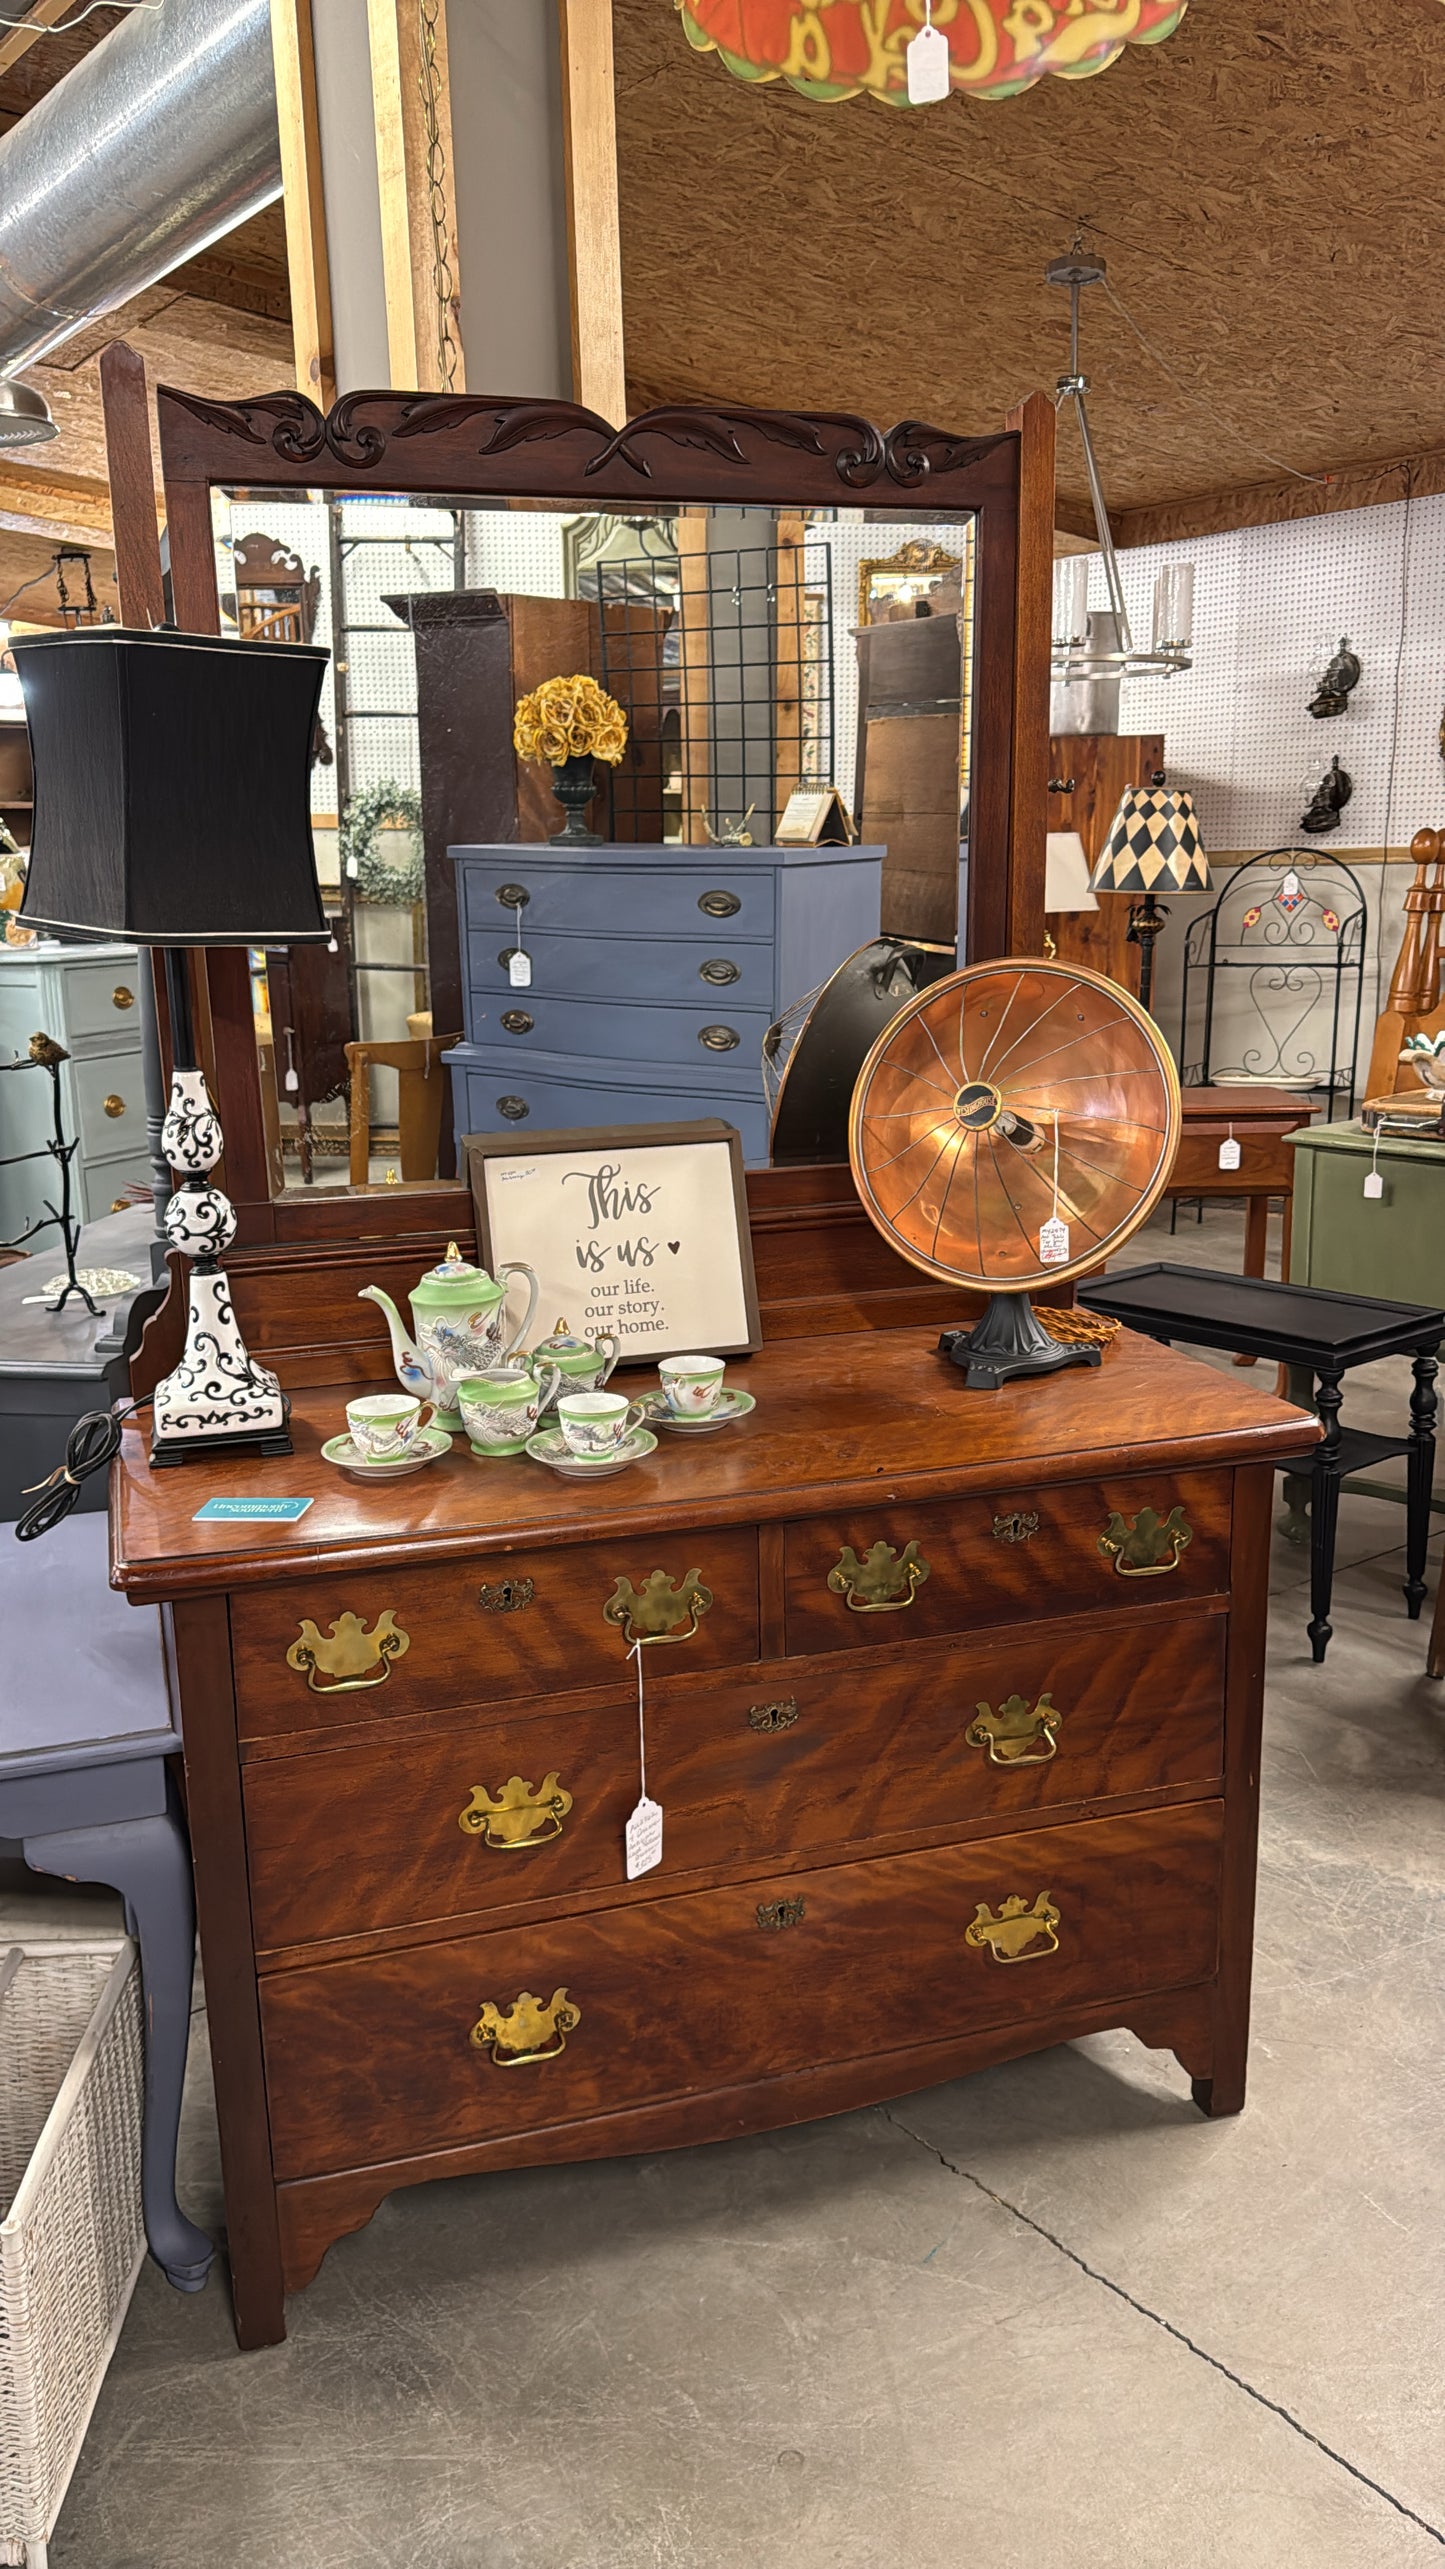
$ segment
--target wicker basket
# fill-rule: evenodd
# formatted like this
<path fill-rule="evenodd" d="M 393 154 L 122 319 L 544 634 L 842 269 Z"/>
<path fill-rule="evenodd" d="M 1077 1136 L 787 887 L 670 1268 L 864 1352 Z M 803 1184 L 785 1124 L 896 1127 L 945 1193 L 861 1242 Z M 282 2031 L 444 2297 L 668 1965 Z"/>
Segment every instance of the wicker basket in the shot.
<path fill-rule="evenodd" d="M 141 1995 L 136 1949 L 128 1938 L 87 1944 L 26 1944 L 0 1950 L 0 2561 L 45 2569 L 47 2546 L 144 2257 L 140 2170 L 143 2088 Z"/>

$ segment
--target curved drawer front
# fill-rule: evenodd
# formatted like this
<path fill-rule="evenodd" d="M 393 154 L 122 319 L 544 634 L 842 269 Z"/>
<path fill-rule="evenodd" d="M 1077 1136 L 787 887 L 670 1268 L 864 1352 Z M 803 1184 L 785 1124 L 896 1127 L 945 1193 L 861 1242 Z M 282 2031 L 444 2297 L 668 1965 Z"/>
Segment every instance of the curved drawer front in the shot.
<path fill-rule="evenodd" d="M 830 1655 L 708 1677 L 659 1676 L 660 1651 L 648 1663 L 648 1787 L 666 1811 L 662 1876 L 991 1820 L 1017 1823 L 1051 1807 L 1172 1786 L 1216 1787 L 1221 1770 L 1225 1615 L 1195 1612 L 1128 1619 L 980 1645 L 955 1638 L 882 1654 L 840 1676 Z M 632 1692 L 558 1713 L 525 1703 L 511 1720 L 479 1717 L 409 1740 L 404 1760 L 385 1744 L 253 1761 L 244 1772 L 256 1939 L 269 1949 L 591 1891 L 607 1893 L 624 1884 L 624 1827 L 639 1790 Z"/>
<path fill-rule="evenodd" d="M 467 929 L 491 935 L 495 923 L 515 932 L 518 918 L 510 897 L 515 887 L 528 895 L 522 907 L 522 943 L 532 933 L 550 929 L 572 934 L 614 935 L 630 921 L 646 937 L 708 937 L 724 927 L 730 939 L 772 939 L 775 921 L 773 871 L 737 863 L 737 850 L 717 849 L 715 864 L 686 866 L 687 850 L 668 848 L 666 862 L 655 869 L 618 862 L 614 848 L 598 848 L 589 862 L 564 865 L 536 859 L 535 852 L 519 846 L 514 863 L 462 861 Z"/>
<path fill-rule="evenodd" d="M 236 1594 L 230 1606 L 239 1734 L 248 1739 L 563 1690 L 614 1689 L 633 1680 L 624 1632 L 602 1612 L 622 1581 L 637 1596 L 656 1572 L 667 1585 L 658 1612 L 677 1606 L 676 1639 L 648 1646 L 648 1667 L 683 1658 L 690 1667 L 755 1661 L 758 1647 L 757 1538 L 748 1530 L 689 1533 L 492 1557 L 485 1561 L 330 1578 L 319 1568 L 290 1585 Z M 696 1570 L 712 1601 L 693 1616 L 686 1611 L 686 1575 Z"/>
<path fill-rule="evenodd" d="M 1061 1614 L 1222 1593 L 1228 1588 L 1231 1474 L 1162 1474 L 1157 1481 L 1078 1483 L 1037 1491 L 1002 1490 L 990 1496 L 957 1498 L 945 1507 L 886 1508 L 794 1524 L 785 1534 L 788 1649 L 806 1651 L 880 1646 L 919 1636 Z"/>
<path fill-rule="evenodd" d="M 276 2174 L 284 2180 L 444 2148 L 684 2094 L 704 2072 L 709 2089 L 899 2049 L 1003 2023 L 1194 1984 L 1215 1969 L 1222 1806 L 1203 1804 L 775 1877 L 415 1948 L 394 1956 L 275 1974 L 261 1984 Z"/>
<path fill-rule="evenodd" d="M 709 992 L 698 986 L 685 1005 L 649 1004 L 607 995 L 600 978 L 591 997 L 575 999 L 548 993 L 535 986 L 473 1007 L 474 1040 L 500 1060 L 503 1048 L 513 1047 L 520 1068 L 531 1050 L 594 1055 L 601 1066 L 620 1059 L 676 1064 L 689 1067 L 725 1060 L 733 1078 L 755 1076 L 770 1012 L 737 1007 L 731 990 Z"/>
<path fill-rule="evenodd" d="M 698 935 L 684 938 L 632 934 L 597 937 L 530 931 L 524 912 L 525 947 L 532 964 L 531 997 L 513 992 L 507 959 L 516 945 L 515 922 L 499 914 L 496 928 L 474 928 L 467 944 L 471 989 L 502 1007 L 531 1007 L 532 997 L 693 1004 L 725 1014 L 729 1006 L 762 1010 L 769 1021 L 774 1013 L 774 965 L 771 944 L 731 938 L 729 921 L 696 920 Z"/>

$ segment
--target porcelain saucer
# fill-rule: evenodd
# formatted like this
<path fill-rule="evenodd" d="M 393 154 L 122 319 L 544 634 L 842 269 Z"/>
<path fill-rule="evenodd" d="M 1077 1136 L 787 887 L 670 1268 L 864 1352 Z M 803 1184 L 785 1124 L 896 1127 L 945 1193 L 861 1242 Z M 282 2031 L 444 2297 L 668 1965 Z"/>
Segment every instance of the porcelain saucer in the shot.
<path fill-rule="evenodd" d="M 568 1448 L 560 1427 L 540 1430 L 527 1442 L 527 1454 L 565 1477 L 596 1479 L 612 1476 L 655 1451 L 658 1440 L 646 1427 L 635 1428 L 615 1452 L 595 1457 L 579 1457 Z"/>
<path fill-rule="evenodd" d="M 745 1391 L 724 1386 L 713 1408 L 706 1413 L 692 1416 L 676 1415 L 669 1409 L 664 1393 L 650 1395 L 648 1402 L 648 1416 L 654 1424 L 687 1436 L 714 1432 L 743 1418 L 756 1408 L 756 1398 Z"/>
<path fill-rule="evenodd" d="M 321 1448 L 322 1458 L 354 1480 L 372 1483 L 411 1476 L 451 1450 L 452 1438 L 431 1424 L 419 1431 L 410 1449 L 399 1457 L 389 1460 L 372 1460 L 361 1453 L 349 1433 L 329 1439 Z"/>

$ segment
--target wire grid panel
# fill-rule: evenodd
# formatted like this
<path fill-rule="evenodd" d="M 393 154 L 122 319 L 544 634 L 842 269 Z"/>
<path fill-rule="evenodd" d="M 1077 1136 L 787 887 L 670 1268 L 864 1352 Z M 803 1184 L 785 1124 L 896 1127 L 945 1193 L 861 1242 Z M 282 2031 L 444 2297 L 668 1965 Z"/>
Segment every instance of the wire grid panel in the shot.
<path fill-rule="evenodd" d="M 1195 794 L 1206 846 L 1248 851 L 1294 840 L 1313 787 L 1335 755 L 1353 779 L 1354 793 L 1328 843 L 1344 852 L 1405 845 L 1416 827 L 1445 822 L 1445 771 L 1439 744 L 1445 665 L 1438 637 L 1445 626 L 1445 495 L 1409 502 L 1403 500 L 1276 525 L 1126 551 L 1119 556 L 1125 596 L 1136 638 L 1149 636 L 1154 578 L 1165 564 L 1189 560 L 1196 565 L 1194 667 L 1176 678 L 1124 682 L 1120 730 L 1165 733 L 1171 781 Z M 1363 674 L 1343 716 L 1321 719 L 1308 715 L 1308 701 L 1343 635 L 1362 658 Z M 1090 572 L 1090 608 L 1106 607 L 1102 567 L 1095 559 Z"/>
<path fill-rule="evenodd" d="M 143 2101 L 143 2058 L 140 1978 L 135 1946 L 125 1937 L 91 1945 L 60 1943 L 14 1947 L 0 1962 L 0 2545 L 32 2550 L 49 2540 L 144 2256 L 140 2160 Z"/>

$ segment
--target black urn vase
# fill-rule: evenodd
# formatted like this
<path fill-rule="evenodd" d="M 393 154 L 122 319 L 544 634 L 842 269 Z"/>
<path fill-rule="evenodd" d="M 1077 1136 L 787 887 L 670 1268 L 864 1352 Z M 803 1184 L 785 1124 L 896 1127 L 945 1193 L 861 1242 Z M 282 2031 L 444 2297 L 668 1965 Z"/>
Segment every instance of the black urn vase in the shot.
<path fill-rule="evenodd" d="M 552 835 L 551 844 L 569 846 L 596 846 L 606 844 L 601 835 L 587 826 L 585 816 L 597 792 L 594 758 L 590 754 L 571 757 L 552 768 L 554 797 L 562 806 L 567 817 L 563 828 Z"/>

